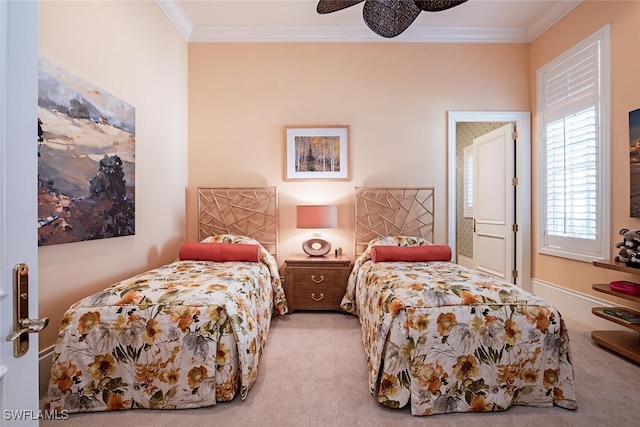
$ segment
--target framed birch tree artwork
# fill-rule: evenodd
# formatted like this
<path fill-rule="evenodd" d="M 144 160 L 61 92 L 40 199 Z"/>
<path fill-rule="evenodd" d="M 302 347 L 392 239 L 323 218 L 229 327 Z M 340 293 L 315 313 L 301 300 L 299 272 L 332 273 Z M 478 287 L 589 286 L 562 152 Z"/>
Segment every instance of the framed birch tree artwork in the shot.
<path fill-rule="evenodd" d="M 340 125 L 341 126 L 309 127 L 301 127 L 289 126 L 285 127 L 286 138 L 285 153 L 285 172 L 284 177 L 285 181 L 292 180 L 321 179 L 350 180 L 348 149 L 349 126 Z"/>

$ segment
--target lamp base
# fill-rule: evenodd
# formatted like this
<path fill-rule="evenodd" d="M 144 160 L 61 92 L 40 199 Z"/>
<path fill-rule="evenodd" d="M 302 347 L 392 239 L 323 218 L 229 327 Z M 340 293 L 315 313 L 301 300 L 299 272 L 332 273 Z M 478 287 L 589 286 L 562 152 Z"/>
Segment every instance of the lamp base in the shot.
<path fill-rule="evenodd" d="M 302 247 L 305 253 L 311 256 L 321 257 L 327 254 L 331 249 L 331 244 L 327 241 L 323 239 L 317 238 L 313 238 L 303 242 Z"/>

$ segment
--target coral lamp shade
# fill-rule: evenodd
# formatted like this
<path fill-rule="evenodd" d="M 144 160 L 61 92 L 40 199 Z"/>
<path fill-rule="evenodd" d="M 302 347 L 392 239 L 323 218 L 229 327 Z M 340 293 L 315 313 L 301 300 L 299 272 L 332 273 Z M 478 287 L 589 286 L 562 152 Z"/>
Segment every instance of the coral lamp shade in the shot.
<path fill-rule="evenodd" d="M 297 206 L 297 228 L 309 228 L 313 229 L 328 228 L 337 228 L 337 206 L 333 205 L 304 205 L 302 206 Z"/>
<path fill-rule="evenodd" d="M 304 206 L 297 206 L 297 228 L 310 228 L 314 229 L 327 228 L 333 228 L 337 227 L 337 206 L 333 205 L 308 205 Z M 331 248 L 331 244 L 327 241 L 318 237 L 304 241 L 302 246 L 304 251 L 309 255 L 319 257 L 323 256 L 329 252 Z"/>

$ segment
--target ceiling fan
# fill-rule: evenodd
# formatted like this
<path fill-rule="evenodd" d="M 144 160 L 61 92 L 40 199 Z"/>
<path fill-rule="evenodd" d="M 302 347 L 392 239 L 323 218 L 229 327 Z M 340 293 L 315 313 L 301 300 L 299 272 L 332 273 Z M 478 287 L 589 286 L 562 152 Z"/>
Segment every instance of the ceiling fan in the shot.
<path fill-rule="evenodd" d="M 467 0 L 366 0 L 319 0 L 316 11 L 320 14 L 325 14 L 341 10 L 359 3 L 365 1 L 363 9 L 363 17 L 366 24 L 372 31 L 381 36 L 388 38 L 394 37 L 406 30 L 422 11 L 435 12 L 441 11 L 455 7 L 466 2 Z"/>

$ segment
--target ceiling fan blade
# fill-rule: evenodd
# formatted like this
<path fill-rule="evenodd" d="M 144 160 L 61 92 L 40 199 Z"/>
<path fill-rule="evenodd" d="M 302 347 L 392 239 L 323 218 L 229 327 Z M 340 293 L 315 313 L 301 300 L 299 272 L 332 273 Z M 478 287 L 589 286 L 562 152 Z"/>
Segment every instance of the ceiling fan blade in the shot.
<path fill-rule="evenodd" d="M 319 0 L 317 7 L 317 13 L 321 14 L 325 14 L 341 10 L 354 5 L 365 0 Z"/>
<path fill-rule="evenodd" d="M 468 0 L 415 0 L 415 3 L 421 10 L 431 12 L 443 11 L 444 10 L 455 7 L 466 2 Z"/>
<path fill-rule="evenodd" d="M 413 2 L 404 0 L 367 0 L 364 5 L 363 12 L 363 17 L 368 27 L 377 34 L 384 37 L 389 38 L 395 37 L 407 29 L 420 13 L 421 9 Z"/>

